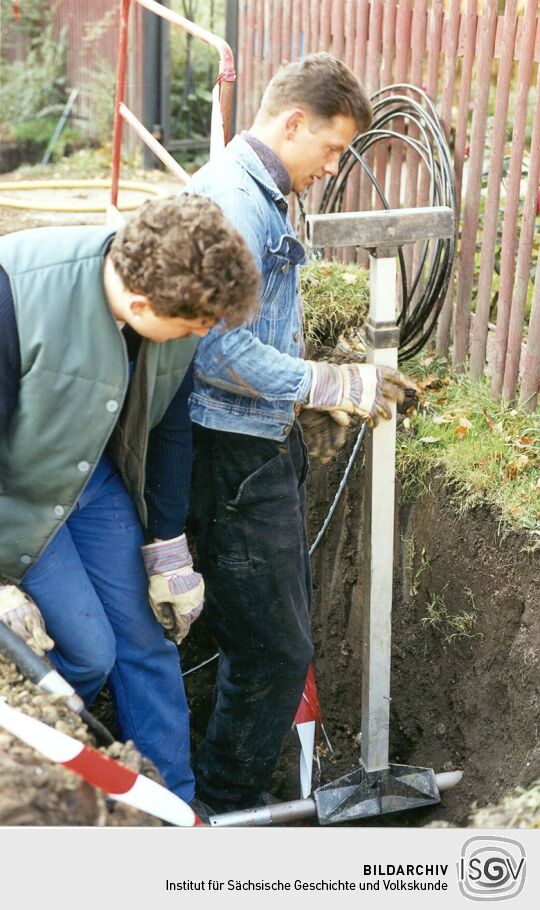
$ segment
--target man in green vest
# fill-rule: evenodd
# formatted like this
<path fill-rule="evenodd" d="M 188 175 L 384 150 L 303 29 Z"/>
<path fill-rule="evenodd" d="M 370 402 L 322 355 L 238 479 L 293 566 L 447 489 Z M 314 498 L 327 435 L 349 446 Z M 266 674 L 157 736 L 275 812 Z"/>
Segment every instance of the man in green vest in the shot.
<path fill-rule="evenodd" d="M 189 368 L 198 340 L 220 319 L 230 326 L 242 323 L 256 302 L 258 276 L 247 246 L 213 201 L 183 196 L 147 202 L 119 232 L 101 227 L 39 228 L 0 237 L 0 618 L 38 650 L 48 650 L 51 661 L 89 706 L 106 681 L 111 689 L 121 733 L 152 759 L 171 790 L 190 802 L 195 785 L 189 759 L 189 721 L 177 649 L 164 635 L 163 624 L 179 642 L 202 608 L 203 584 L 192 563 L 183 531 L 190 467 L 190 435 L 182 420 L 183 402 L 178 390 L 189 381 Z"/>

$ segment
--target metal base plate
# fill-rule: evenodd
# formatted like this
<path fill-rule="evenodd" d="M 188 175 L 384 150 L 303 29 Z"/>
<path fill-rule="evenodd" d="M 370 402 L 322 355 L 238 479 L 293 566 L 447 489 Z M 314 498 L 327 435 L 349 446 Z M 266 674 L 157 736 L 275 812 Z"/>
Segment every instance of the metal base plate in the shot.
<path fill-rule="evenodd" d="M 362 765 L 348 774 L 316 790 L 314 795 L 319 823 L 325 825 L 351 821 L 364 818 L 439 803 L 440 797 L 434 770 L 410 766 L 391 764 L 387 769 L 369 772 Z"/>

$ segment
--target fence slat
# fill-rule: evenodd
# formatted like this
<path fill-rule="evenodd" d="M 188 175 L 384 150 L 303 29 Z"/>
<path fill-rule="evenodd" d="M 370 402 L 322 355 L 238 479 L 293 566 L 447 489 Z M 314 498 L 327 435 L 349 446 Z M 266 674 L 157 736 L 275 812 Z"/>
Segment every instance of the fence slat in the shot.
<path fill-rule="evenodd" d="M 515 111 L 507 194 L 505 204 L 501 251 L 501 266 L 495 347 L 495 355 L 491 387 L 494 395 L 500 395 L 502 388 L 507 346 L 513 281 L 514 277 L 518 211 L 525 132 L 527 117 L 527 104 L 532 71 L 532 53 L 534 46 L 536 31 L 537 0 L 529 0 L 526 7 L 523 32 L 522 53 L 519 63 L 517 92 L 515 102 Z"/>
<path fill-rule="evenodd" d="M 499 204 L 504 161 L 504 149 L 506 138 L 506 128 L 514 54 L 517 0 L 509 0 L 506 7 L 501 53 L 495 99 L 495 112 L 492 133 L 487 192 L 483 225 L 480 264 L 475 316 L 471 334 L 471 355 L 470 368 L 472 377 L 478 379 L 484 374 L 494 265 L 499 215 Z"/>
<path fill-rule="evenodd" d="M 539 398 L 540 376 L 540 255 L 537 259 L 533 303 L 529 325 L 528 340 L 524 362 L 523 377 L 520 396 L 520 403 L 531 411 L 535 410 Z"/>
<path fill-rule="evenodd" d="M 250 112 L 250 124 L 256 113 L 263 89 L 263 73 L 264 25 L 264 0 L 255 0 L 255 16 L 254 39 L 254 62 L 253 91 L 251 99 Z"/>
<path fill-rule="evenodd" d="M 372 0 L 370 7 L 369 32 L 367 50 L 365 86 L 369 96 L 380 87 L 380 67 L 382 47 L 382 36 L 384 5 L 382 0 Z M 374 192 L 372 182 L 364 173 L 360 175 L 360 210 L 370 210 L 373 206 Z M 374 165 L 374 150 L 369 150 L 363 156 L 367 165 L 372 169 Z M 358 251 L 357 261 L 362 265 L 367 266 L 369 256 L 364 250 Z"/>
<path fill-rule="evenodd" d="M 490 73 L 492 64 L 496 27 L 497 0 L 487 0 L 477 28 L 479 38 L 476 71 L 476 82 L 475 101 L 470 145 L 471 149 L 467 175 L 467 184 L 464 205 L 460 263 L 455 312 L 455 345 L 453 357 L 455 365 L 465 363 L 469 348 L 470 318 L 479 211 L 490 86 Z"/>
<path fill-rule="evenodd" d="M 462 24 L 463 60 L 461 75 L 459 100 L 456 129 L 454 156 L 454 168 L 456 187 L 457 214 L 458 220 L 461 212 L 461 200 L 462 180 L 469 111 L 473 64 L 476 41 L 476 28 L 477 22 L 476 9 L 477 5 L 476 0 L 468 0 L 466 16 Z M 460 347 L 461 339 L 454 330 L 454 351 Z"/>
<path fill-rule="evenodd" d="M 317 0 L 310 0 L 309 5 L 309 23 L 307 31 L 306 46 L 305 54 L 317 51 L 319 47 L 320 17 L 321 13 L 320 4 Z"/>
<path fill-rule="evenodd" d="M 331 26 L 332 16 L 332 0 L 319 0 L 318 5 L 320 9 L 319 28 L 316 48 L 328 50 L 330 46 L 332 30 Z"/>
<path fill-rule="evenodd" d="M 263 52 L 263 90 L 270 80 L 272 73 L 272 51 L 271 42 L 272 24 L 275 14 L 275 5 L 273 0 L 264 0 L 264 8 L 263 17 L 264 29 Z"/>
<path fill-rule="evenodd" d="M 355 41 L 356 19 L 356 3 L 352 0 L 345 0 L 345 21 L 344 25 L 345 37 L 345 52 L 344 59 L 347 66 L 352 70 L 354 69 L 354 55 Z"/>
<path fill-rule="evenodd" d="M 425 57 L 426 32 L 427 24 L 427 7 L 426 0 L 416 0 L 413 11 L 411 34 L 411 66 L 409 79 L 410 83 L 421 88 L 423 83 L 423 65 Z M 418 205 L 418 181 L 419 161 L 418 156 L 414 150 L 408 149 L 406 159 L 406 174 L 405 207 L 409 208 Z M 404 256 L 407 272 L 411 279 L 415 276 L 422 247 L 422 242 L 405 247 Z M 418 138 L 420 134 L 417 127 L 411 126 L 408 131 L 411 138 Z M 411 309 L 415 306 L 413 301 Z"/>
<path fill-rule="evenodd" d="M 384 14 L 382 32 L 381 86 L 387 86 L 393 83 L 392 77 L 396 36 L 396 5 L 395 0 L 387 0 L 384 4 Z M 376 178 L 382 189 L 386 191 L 386 174 L 389 160 L 388 143 L 384 142 L 377 145 L 375 159 L 375 172 Z M 374 203 L 375 208 L 383 208 L 382 203 L 375 194 Z"/>
<path fill-rule="evenodd" d="M 407 81 L 407 74 L 410 43 L 411 21 L 411 0 L 401 0 L 397 9 L 396 24 L 396 33 L 399 37 L 396 50 L 396 64 L 395 79 L 397 83 L 403 83 Z M 397 208 L 400 204 L 401 175 L 403 159 L 403 143 L 395 140 L 392 145 L 390 168 L 389 202 L 392 208 Z"/>
<path fill-rule="evenodd" d="M 295 61 L 300 57 L 300 39 L 302 23 L 302 7 L 298 0 L 293 0 L 292 7 L 292 25 L 291 48 L 291 59 Z"/>
<path fill-rule="evenodd" d="M 444 38 L 443 47 L 445 57 L 441 111 L 441 118 L 447 139 L 450 140 L 451 132 L 452 114 L 457 64 L 458 41 L 460 22 L 460 0 L 451 0 Z M 454 266 L 446 297 L 437 325 L 437 339 L 436 348 L 439 356 L 448 356 L 452 317 L 453 283 Z"/>
<path fill-rule="evenodd" d="M 506 358 L 503 387 L 503 396 L 507 402 L 515 398 L 518 380 L 529 274 L 533 245 L 540 171 L 540 66 L 537 78 L 535 112 L 531 142 L 531 149 L 528 178 L 521 225 L 516 273 L 512 297 Z"/>
<path fill-rule="evenodd" d="M 246 0 L 240 0 L 238 7 L 238 45 L 236 57 L 236 70 L 237 76 L 234 91 L 236 106 L 236 131 L 240 131 L 244 126 L 245 93 L 237 90 L 240 79 L 243 83 L 247 76 L 247 65 L 248 43 L 242 39 L 246 32 L 246 18 L 247 14 L 246 5 Z"/>
<path fill-rule="evenodd" d="M 301 0 L 302 4 L 302 36 L 300 52 L 300 57 L 302 57 L 309 53 L 312 48 L 311 39 L 312 21 L 313 15 L 310 0 Z"/>
<path fill-rule="evenodd" d="M 444 13 L 443 0 L 434 0 L 429 14 L 427 36 L 428 61 L 427 66 L 426 89 L 428 96 L 436 102 L 442 42 L 442 26 Z M 429 175 L 426 168 L 422 168 L 420 175 L 417 206 L 424 207 L 429 204 Z"/>
<path fill-rule="evenodd" d="M 339 59 L 343 59 L 345 35 L 344 29 L 345 23 L 345 0 L 333 0 L 332 11 L 332 40 L 331 53 Z"/>
<path fill-rule="evenodd" d="M 292 10 L 291 8 L 293 0 L 284 0 L 282 18 L 282 29 L 281 44 L 280 65 L 289 63 L 293 59 L 291 42 L 292 32 Z"/>

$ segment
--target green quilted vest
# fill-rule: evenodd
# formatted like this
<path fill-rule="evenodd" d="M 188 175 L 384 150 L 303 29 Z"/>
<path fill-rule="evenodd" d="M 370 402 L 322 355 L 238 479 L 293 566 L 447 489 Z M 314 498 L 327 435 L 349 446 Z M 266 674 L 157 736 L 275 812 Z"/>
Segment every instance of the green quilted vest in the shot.
<path fill-rule="evenodd" d="M 107 445 L 135 501 L 144 526 L 148 520 L 144 498 L 145 465 L 149 431 L 159 423 L 182 380 L 195 351 L 198 339 L 194 336 L 158 344 L 143 338 L 128 393 L 128 364 L 125 344 L 105 297 L 103 282 L 104 256 L 114 232 L 106 227 L 61 227 L 25 231 L 0 237 L 0 262 L 10 277 L 20 342 L 21 382 L 17 407 L 6 438 L 0 440 L 0 574 L 17 583 L 71 513 Z"/>

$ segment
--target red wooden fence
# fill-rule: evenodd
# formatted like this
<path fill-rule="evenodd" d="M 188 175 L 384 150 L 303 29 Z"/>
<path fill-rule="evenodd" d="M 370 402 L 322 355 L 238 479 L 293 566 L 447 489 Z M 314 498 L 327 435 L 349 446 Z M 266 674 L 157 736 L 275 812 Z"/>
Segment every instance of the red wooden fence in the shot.
<path fill-rule="evenodd" d="M 239 50 L 237 64 L 237 130 L 250 126 L 267 81 L 280 65 L 312 51 L 327 50 L 349 63 L 371 92 L 393 82 L 411 82 L 424 87 L 435 101 L 452 148 L 460 219 L 460 239 L 453 283 L 437 327 L 436 343 L 439 353 L 447 354 L 451 346 L 454 364 L 467 365 L 475 379 L 490 371 L 493 393 L 510 400 L 518 396 L 531 410 L 537 406 L 540 381 L 540 278 L 538 224 L 540 164 L 540 32 L 538 0 L 508 0 L 501 16 L 496 0 L 324 0 L 239 0 Z M 381 148 L 375 151 L 375 170 L 393 205 L 422 204 L 426 197 L 426 173 L 410 153 L 403 167 L 400 156 Z M 347 187 L 346 206 L 349 210 L 375 205 L 368 182 L 355 175 Z M 311 201 L 311 209 L 317 208 L 321 191 Z"/>

